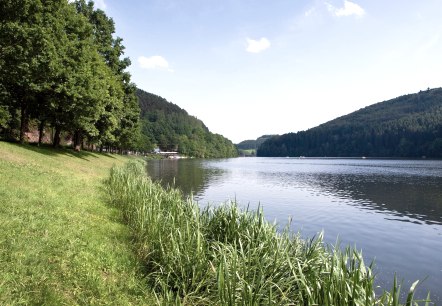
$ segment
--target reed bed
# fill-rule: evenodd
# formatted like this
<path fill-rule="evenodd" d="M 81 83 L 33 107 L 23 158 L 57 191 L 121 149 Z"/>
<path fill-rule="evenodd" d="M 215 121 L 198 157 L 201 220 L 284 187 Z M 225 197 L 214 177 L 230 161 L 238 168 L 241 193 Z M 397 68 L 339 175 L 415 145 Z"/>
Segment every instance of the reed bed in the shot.
<path fill-rule="evenodd" d="M 112 205 L 121 209 L 124 220 L 130 228 L 137 254 L 143 264 L 148 282 L 154 290 L 158 304 L 167 305 L 401 305 L 399 297 L 401 286 L 395 281 L 392 289 L 379 295 L 375 293 L 372 265 L 365 265 L 361 252 L 354 249 L 326 246 L 322 240 L 322 234 L 308 240 L 301 239 L 299 235 L 288 230 L 278 231 L 276 225 L 266 221 L 260 208 L 255 211 L 241 209 L 233 201 L 218 207 L 207 207 L 203 209 L 191 199 L 184 200 L 182 194 L 177 189 L 161 187 L 158 183 L 154 183 L 145 173 L 144 164 L 139 161 L 133 161 L 122 167 L 114 167 L 106 184 Z M 429 305 L 429 301 L 417 301 L 413 298 L 415 283 L 406 297 L 405 305 L 415 305 L 420 302 Z"/>

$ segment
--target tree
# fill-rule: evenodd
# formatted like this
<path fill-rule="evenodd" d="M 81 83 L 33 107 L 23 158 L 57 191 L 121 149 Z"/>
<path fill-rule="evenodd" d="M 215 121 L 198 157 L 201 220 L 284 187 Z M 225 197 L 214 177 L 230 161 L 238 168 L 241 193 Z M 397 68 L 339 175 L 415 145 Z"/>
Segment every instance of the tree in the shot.
<path fill-rule="evenodd" d="M 139 123 L 140 111 L 135 93 L 136 87 L 130 81 L 130 74 L 124 70 L 131 64 L 128 58 L 121 59 L 125 49 L 122 43 L 123 40 L 119 37 L 114 38 L 115 30 L 115 26 L 113 20 L 107 16 L 101 9 L 94 10 L 94 5 L 92 1 L 78 0 L 74 4 L 78 13 L 86 17 L 92 26 L 92 30 L 95 44 L 99 53 L 110 70 L 119 81 L 123 91 L 123 95 L 119 97 L 121 101 L 124 111 L 113 108 L 111 112 L 108 111 L 98 122 L 100 132 L 99 137 L 95 139 L 100 145 L 104 144 L 117 146 L 122 151 L 134 147 L 140 140 L 140 125 Z M 112 108 L 108 107 L 109 111 Z"/>
<path fill-rule="evenodd" d="M 124 50 L 122 39 L 113 37 L 115 30 L 113 20 L 100 10 L 94 10 L 93 3 L 82 0 L 71 3 L 65 0 L 5 0 L 0 2 L 0 86 L 0 124 L 13 130 L 15 119 L 19 117 L 19 140 L 23 142 L 29 119 L 37 120 L 41 139 L 45 126 L 49 124 L 55 129 L 53 145 L 59 145 L 61 132 L 65 131 L 73 135 L 74 147 L 79 150 L 84 139 L 98 145 L 106 143 L 125 147 L 127 149 L 139 144 L 137 138 L 140 134 L 139 109 L 135 94 L 135 87 L 130 81 L 130 76 L 125 70 L 130 64 L 129 58 L 120 59 Z"/>
<path fill-rule="evenodd" d="M 58 146 L 60 142 L 60 134 L 63 129 L 74 133 L 74 141 L 77 148 L 84 132 L 93 135 L 98 131 L 93 127 L 101 111 L 100 98 L 105 92 L 106 73 L 104 69 L 104 65 L 98 55 L 92 39 L 92 28 L 84 17 L 79 15 L 71 5 L 65 5 L 62 9 L 52 14 L 53 22 L 53 32 L 58 45 L 54 66 L 63 68 L 56 70 L 51 93 L 53 97 L 48 107 L 50 122 L 55 129 L 53 145 Z"/>
<path fill-rule="evenodd" d="M 1 17 L 0 22 L 0 78 L 1 90 L 5 93 L 1 101 L 3 108 L 7 107 L 11 110 L 19 110 L 20 116 L 19 140 L 23 142 L 32 108 L 37 108 L 38 102 L 36 98 L 38 93 L 45 91 L 51 86 L 52 64 L 55 47 L 51 34 L 52 29 L 45 23 L 46 8 L 52 6 L 57 7 L 65 1 L 55 0 L 50 2 L 46 7 L 39 1 L 35 0 L 25 0 L 21 1 L 5 0 L 0 2 Z"/>

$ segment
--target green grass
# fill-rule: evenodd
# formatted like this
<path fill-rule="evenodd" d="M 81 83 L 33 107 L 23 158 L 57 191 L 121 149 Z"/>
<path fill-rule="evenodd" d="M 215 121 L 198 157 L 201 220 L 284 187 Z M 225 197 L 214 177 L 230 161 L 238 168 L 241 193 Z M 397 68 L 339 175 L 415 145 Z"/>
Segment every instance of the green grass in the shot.
<path fill-rule="evenodd" d="M 128 158 L 115 155 L 108 155 L 85 152 L 76 153 L 67 149 L 40 148 L 28 145 L 20 145 L 0 142 L 0 305 L 104 305 L 153 304 L 152 295 L 141 275 L 139 262 L 135 256 L 130 243 L 131 237 L 127 227 L 121 223 L 120 212 L 106 204 L 106 198 L 102 183 L 112 165 L 119 165 L 127 162 Z"/>
<path fill-rule="evenodd" d="M 164 189 L 146 176 L 143 165 L 137 162 L 131 162 L 123 167 L 114 167 L 107 182 L 109 196 L 114 206 L 119 208 L 132 233 L 138 258 L 143 262 L 148 284 L 155 292 L 158 304 L 167 305 L 400 305 L 399 297 L 400 287 L 396 282 L 393 288 L 380 295 L 375 295 L 374 278 L 371 265 L 366 267 L 361 253 L 351 248 L 328 247 L 323 244 L 321 235 L 310 240 L 302 240 L 299 236 L 288 231 L 278 232 L 275 224 L 267 223 L 261 211 L 241 211 L 234 202 L 215 208 L 208 207 L 202 210 L 191 199 L 183 200 L 182 194 L 174 189 Z M 414 284 L 405 301 L 406 305 L 414 305 L 419 302 L 413 299 Z M 428 301 L 420 301 L 428 305 Z"/>

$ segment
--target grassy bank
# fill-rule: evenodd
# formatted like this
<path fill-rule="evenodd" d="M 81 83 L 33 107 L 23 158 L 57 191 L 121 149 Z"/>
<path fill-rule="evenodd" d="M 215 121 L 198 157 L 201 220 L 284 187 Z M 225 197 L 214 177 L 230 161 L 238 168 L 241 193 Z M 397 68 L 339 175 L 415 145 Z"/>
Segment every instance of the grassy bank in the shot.
<path fill-rule="evenodd" d="M 96 154 L 87 152 L 74 153 L 70 150 L 33 147 L 0 142 L 0 305 L 30 304 L 43 305 L 105 305 L 150 304 L 148 287 L 140 276 L 139 266 L 129 242 L 131 238 L 126 226 L 121 224 L 120 213 L 106 204 L 102 181 L 107 176 L 112 165 L 124 164 L 128 159 L 120 156 Z"/>
<path fill-rule="evenodd" d="M 184 201 L 179 191 L 173 189 L 165 190 L 146 176 L 143 164 L 132 162 L 123 167 L 114 167 L 107 182 L 108 192 L 114 206 L 119 208 L 134 237 L 136 253 L 144 266 L 148 284 L 155 292 L 160 303 L 167 305 L 399 305 L 400 286 L 396 285 L 381 295 L 375 295 L 374 276 L 370 267 L 365 265 L 361 253 L 356 250 L 324 247 L 321 237 L 306 241 L 288 231 L 278 232 L 275 225 L 266 222 L 260 210 L 256 212 L 241 211 L 234 203 L 216 208 L 200 209 L 196 203 L 190 200 Z M 406 305 L 414 305 L 412 288 L 406 301 Z"/>

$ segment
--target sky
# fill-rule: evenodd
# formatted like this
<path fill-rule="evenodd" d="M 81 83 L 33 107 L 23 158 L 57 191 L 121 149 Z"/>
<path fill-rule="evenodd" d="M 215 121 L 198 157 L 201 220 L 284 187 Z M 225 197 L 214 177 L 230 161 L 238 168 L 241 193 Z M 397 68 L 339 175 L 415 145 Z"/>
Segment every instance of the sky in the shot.
<path fill-rule="evenodd" d="M 94 4 L 115 21 L 116 35 L 122 38 L 126 56 L 133 62 L 129 69 L 133 81 L 139 88 L 163 97 L 204 122 L 211 131 L 225 136 L 235 143 L 267 134 L 281 134 L 305 130 L 372 104 L 419 91 L 442 86 L 442 0 L 326 0 L 125 0 L 97 0 Z"/>

